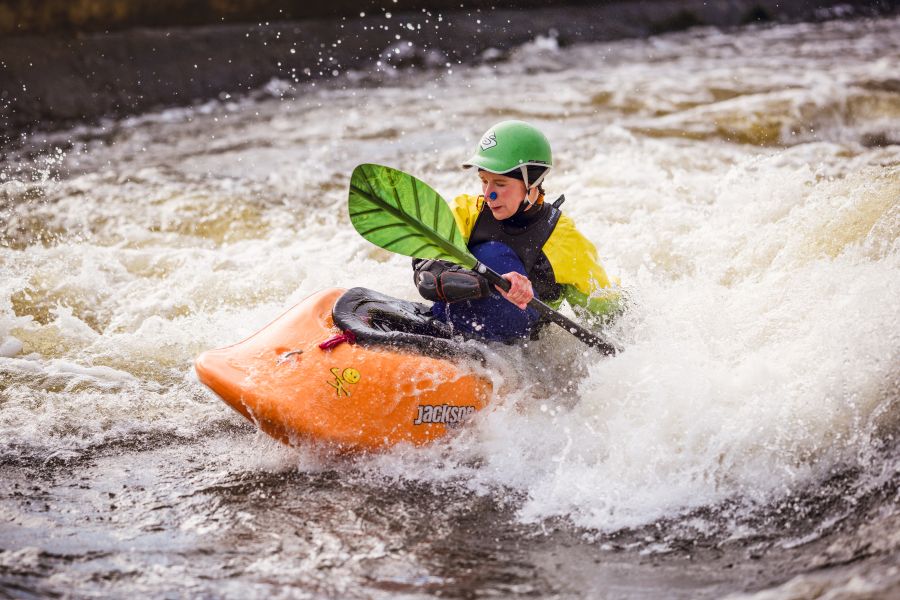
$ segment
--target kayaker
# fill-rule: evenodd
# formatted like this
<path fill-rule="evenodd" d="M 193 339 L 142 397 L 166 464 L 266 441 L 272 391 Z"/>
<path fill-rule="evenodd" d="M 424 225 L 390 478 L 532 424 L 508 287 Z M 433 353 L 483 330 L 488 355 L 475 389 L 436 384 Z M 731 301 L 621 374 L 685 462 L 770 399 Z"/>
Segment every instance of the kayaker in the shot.
<path fill-rule="evenodd" d="M 490 286 L 486 279 L 472 271 L 445 261 L 413 259 L 414 281 L 423 297 L 434 302 L 431 312 L 463 334 L 488 340 L 509 342 L 535 336 L 543 324 L 537 312 L 526 305 L 535 296 L 556 309 L 564 299 L 575 308 L 600 317 L 612 314 L 619 309 L 619 296 L 598 259 L 596 247 L 577 230 L 573 221 L 559 211 L 563 196 L 553 203 L 546 202 L 542 183 L 553 165 L 550 143 L 536 127 L 522 121 L 508 120 L 494 125 L 482 137 L 473 155 L 463 164 L 464 168 L 476 168 L 482 187 L 481 195 L 459 195 L 451 204 L 454 216 L 472 254 L 480 261 L 503 275 L 512 284 L 508 293 Z"/>

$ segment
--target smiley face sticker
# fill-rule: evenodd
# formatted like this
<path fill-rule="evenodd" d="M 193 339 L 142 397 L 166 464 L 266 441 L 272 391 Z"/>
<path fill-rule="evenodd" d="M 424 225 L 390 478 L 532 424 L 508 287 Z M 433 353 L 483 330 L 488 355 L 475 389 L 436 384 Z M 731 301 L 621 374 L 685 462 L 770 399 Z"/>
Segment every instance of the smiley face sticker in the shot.
<path fill-rule="evenodd" d="M 352 394 L 345 384 L 353 385 L 359 382 L 361 378 L 359 371 L 354 368 L 350 367 L 343 369 L 334 367 L 329 370 L 334 377 L 334 381 L 327 381 L 326 383 L 335 389 L 339 398 L 342 394 L 348 397 Z"/>
<path fill-rule="evenodd" d="M 360 375 L 359 371 L 351 367 L 343 370 L 342 377 L 345 382 L 351 384 L 356 384 L 360 379 Z"/>

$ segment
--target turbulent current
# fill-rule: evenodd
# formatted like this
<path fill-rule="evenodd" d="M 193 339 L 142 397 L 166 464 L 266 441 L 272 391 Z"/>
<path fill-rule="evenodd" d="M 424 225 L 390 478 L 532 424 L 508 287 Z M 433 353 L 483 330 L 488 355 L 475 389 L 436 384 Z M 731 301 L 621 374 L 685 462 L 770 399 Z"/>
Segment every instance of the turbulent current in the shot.
<path fill-rule="evenodd" d="M 381 65 L 302 85 L 274 80 L 258 93 L 59 132 L 30 134 L 5 150 L 0 176 L 0 596 L 85 595 L 341 597 L 508 596 L 838 598 L 888 597 L 900 591 L 898 482 L 900 367 L 900 19 L 884 18 L 721 31 L 703 28 L 644 40 L 562 46 L 550 35 L 505 53 L 489 50 L 478 64 L 399 72 Z M 505 118 L 527 119 L 547 132 L 558 164 L 545 183 L 550 197 L 566 193 L 565 207 L 628 293 L 630 309 L 608 332 L 626 349 L 618 357 L 600 358 L 559 329 L 525 350 L 495 349 L 514 368 L 497 368 L 493 405 L 458 435 L 425 448 L 399 447 L 382 454 L 347 458 L 311 444 L 289 448 L 267 438 L 204 389 L 191 369 L 197 353 L 242 339 L 320 288 L 361 286 L 415 300 L 409 261 L 372 246 L 352 230 L 346 209 L 349 173 L 361 161 L 393 165 L 430 183 L 446 197 L 480 191 L 476 176 L 458 168 L 488 125 Z"/>

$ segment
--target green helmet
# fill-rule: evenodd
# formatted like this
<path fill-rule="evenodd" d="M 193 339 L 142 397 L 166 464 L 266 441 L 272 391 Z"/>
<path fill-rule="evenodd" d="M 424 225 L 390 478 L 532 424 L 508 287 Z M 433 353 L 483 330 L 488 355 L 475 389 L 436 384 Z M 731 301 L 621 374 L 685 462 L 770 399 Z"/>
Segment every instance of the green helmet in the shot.
<path fill-rule="evenodd" d="M 517 168 L 521 169 L 526 188 L 531 188 L 540 182 L 552 166 L 552 156 L 549 141 L 537 128 L 525 122 L 517 120 L 507 120 L 494 125 L 483 135 L 475 152 L 462 166 L 466 168 L 475 167 L 496 174 L 505 174 Z M 545 167 L 544 173 L 529 185 L 527 166 Z"/>

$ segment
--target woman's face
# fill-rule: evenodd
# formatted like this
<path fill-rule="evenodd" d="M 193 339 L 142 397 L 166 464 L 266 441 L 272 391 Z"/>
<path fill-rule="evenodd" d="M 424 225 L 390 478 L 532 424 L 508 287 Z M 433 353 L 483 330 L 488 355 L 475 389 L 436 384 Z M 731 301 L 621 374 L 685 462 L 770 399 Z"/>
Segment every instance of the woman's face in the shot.
<path fill-rule="evenodd" d="M 478 171 L 482 184 L 482 192 L 485 198 L 485 202 L 492 212 L 493 217 L 498 220 L 502 220 L 514 215 L 525 197 L 525 184 L 521 180 L 485 171 Z M 492 200 L 492 194 L 496 194 L 496 198 Z"/>

